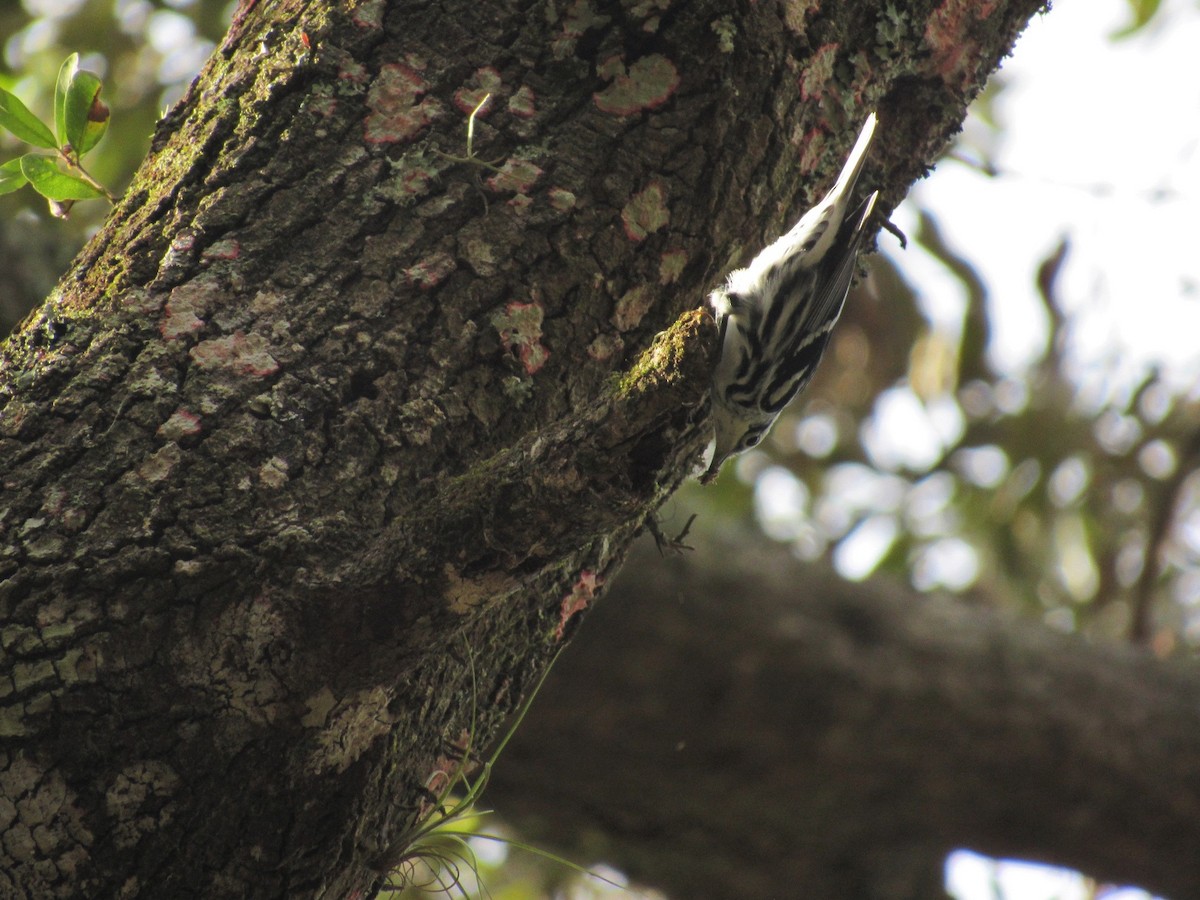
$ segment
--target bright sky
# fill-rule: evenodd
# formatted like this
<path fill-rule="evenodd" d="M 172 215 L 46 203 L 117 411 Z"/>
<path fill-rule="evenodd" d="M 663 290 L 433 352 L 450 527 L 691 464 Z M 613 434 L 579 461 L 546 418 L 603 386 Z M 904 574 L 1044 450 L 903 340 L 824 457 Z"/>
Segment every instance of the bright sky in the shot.
<path fill-rule="evenodd" d="M 977 264 L 992 294 L 993 359 L 1015 374 L 1041 352 L 1046 336 L 1044 314 L 1035 291 L 1034 272 L 1065 234 L 1071 238 L 1071 251 L 1063 274 L 1062 295 L 1073 322 L 1069 355 L 1085 395 L 1098 399 L 1122 392 L 1151 364 L 1160 363 L 1176 388 L 1193 391 L 1200 371 L 1200 230 L 1194 210 L 1200 198 L 1200 84 L 1197 50 L 1200 46 L 1200 14 L 1184 0 L 1166 0 L 1151 31 L 1114 44 L 1108 37 L 1129 19 L 1121 0 L 1056 0 L 1053 11 L 1032 23 L 1002 70 L 1008 85 L 995 106 L 1004 133 L 993 161 L 1004 175 L 990 179 L 956 162 L 944 161 L 894 217 L 900 228 L 915 232 L 915 205 L 932 210 L 952 247 Z M 958 900 L 1132 900 L 1149 896 L 1139 891 L 1113 889 L 1097 893 L 1077 874 L 1022 864 L 1000 864 L 963 852 L 947 861 L 947 887 Z M 891 256 L 920 291 L 934 319 L 956 330 L 964 307 L 963 290 L 932 258 L 912 249 Z M 962 150 L 971 154 L 972 135 L 986 134 L 986 124 L 968 121 Z M 910 419 L 903 432 L 911 441 L 913 424 Z"/>
<path fill-rule="evenodd" d="M 1062 291 L 1069 310 L 1078 317 L 1072 337 L 1073 355 L 1085 380 L 1103 379 L 1110 366 L 1121 381 L 1133 378 L 1154 360 L 1164 363 L 1187 386 L 1195 382 L 1200 357 L 1200 253 L 1195 208 L 1200 196 L 1200 85 L 1195 55 L 1200 44 L 1200 15 L 1184 0 L 1167 0 L 1150 31 L 1116 43 L 1107 37 L 1129 18 L 1122 0 L 1059 0 L 1050 13 L 1033 21 L 999 75 L 1009 84 L 995 106 L 1003 131 L 994 161 L 1003 174 L 991 180 L 955 161 L 943 161 L 931 178 L 915 187 L 907 210 L 897 212 L 897 224 L 915 230 L 914 204 L 932 208 L 952 245 L 978 264 L 993 294 L 996 362 L 1015 370 L 1035 357 L 1045 340 L 1044 317 L 1034 290 L 1033 274 L 1064 234 L 1072 238 Z M 962 310 L 962 289 L 921 251 L 896 252 L 882 242 L 899 266 L 911 275 L 939 320 L 956 321 Z M 986 135 L 987 125 L 968 120 L 963 150 L 972 155 L 973 136 Z"/>
<path fill-rule="evenodd" d="M 1044 351 L 1048 326 L 1035 284 L 1036 270 L 1066 235 L 1071 244 L 1059 291 L 1070 320 L 1067 356 L 1084 404 L 1094 408 L 1124 396 L 1152 365 L 1159 364 L 1175 391 L 1194 391 L 1200 372 L 1200 254 L 1194 208 L 1200 199 L 1200 87 L 1194 58 L 1200 43 L 1200 15 L 1183 0 L 1167 0 L 1151 30 L 1116 43 L 1107 37 L 1128 19 L 1122 0 L 1064 0 L 1029 26 L 1000 75 L 1007 85 L 994 106 L 1003 131 L 996 142 L 985 123 L 969 118 L 959 152 L 978 159 L 986 147 L 997 144 L 993 162 L 1002 174 L 992 179 L 956 160 L 941 161 L 932 177 L 918 184 L 893 217 L 901 229 L 915 233 L 919 207 L 932 211 L 951 247 L 976 265 L 991 293 L 992 359 L 1015 377 Z M 955 443 L 963 423 L 956 403 L 919 402 L 905 387 L 884 392 L 865 436 L 875 463 L 887 469 L 924 468 L 940 458 L 943 446 Z M 880 245 L 917 288 L 925 309 L 947 332 L 957 335 L 965 306 L 964 289 L 936 260 L 914 245 L 906 252 L 883 240 Z"/>

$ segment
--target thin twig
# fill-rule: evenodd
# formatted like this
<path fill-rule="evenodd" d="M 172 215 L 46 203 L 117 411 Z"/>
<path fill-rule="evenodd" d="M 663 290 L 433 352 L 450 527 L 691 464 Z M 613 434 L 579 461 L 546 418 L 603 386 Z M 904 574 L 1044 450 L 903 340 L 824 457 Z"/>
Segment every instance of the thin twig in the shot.
<path fill-rule="evenodd" d="M 1162 569 L 1162 551 L 1168 539 L 1182 490 L 1196 463 L 1200 458 L 1200 430 L 1191 435 L 1172 475 L 1163 485 L 1159 494 L 1160 500 L 1153 512 L 1141 572 L 1134 588 L 1129 633 L 1129 640 L 1136 645 L 1148 645 L 1153 635 L 1152 620 L 1156 583 Z"/>

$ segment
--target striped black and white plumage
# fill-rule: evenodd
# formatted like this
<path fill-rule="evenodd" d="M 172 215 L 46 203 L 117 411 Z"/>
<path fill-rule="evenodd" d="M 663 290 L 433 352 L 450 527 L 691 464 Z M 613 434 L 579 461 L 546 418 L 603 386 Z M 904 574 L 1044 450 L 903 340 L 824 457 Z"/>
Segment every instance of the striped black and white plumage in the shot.
<path fill-rule="evenodd" d="M 790 230 L 755 257 L 748 267 L 731 272 L 725 284 L 708 297 L 719 326 L 719 356 L 713 372 L 711 389 L 715 442 L 712 461 L 700 481 L 711 482 L 725 459 L 756 445 L 791 399 L 807 384 L 820 360 L 841 310 L 854 274 L 857 257 L 878 193 L 873 192 L 847 217 L 847 210 L 873 136 L 876 118 L 873 112 L 867 119 L 837 181 L 823 199 Z"/>

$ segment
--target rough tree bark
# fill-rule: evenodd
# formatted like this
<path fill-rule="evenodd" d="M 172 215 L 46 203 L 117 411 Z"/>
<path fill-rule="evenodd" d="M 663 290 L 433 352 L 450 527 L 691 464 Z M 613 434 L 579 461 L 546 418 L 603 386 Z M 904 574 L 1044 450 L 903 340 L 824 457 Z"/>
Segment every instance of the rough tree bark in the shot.
<path fill-rule="evenodd" d="M 703 406 L 711 325 L 693 309 L 716 277 L 786 223 L 828 183 L 868 109 L 879 108 L 884 138 L 866 176 L 891 206 L 931 161 L 1038 2 L 838 3 L 535 3 L 246 1 L 197 84 L 163 123 L 126 196 L 47 301 L 4 347 L 0 387 L 2 687 L 0 770 L 0 894 L 27 897 L 360 897 L 372 892 L 470 728 L 486 737 L 561 643 L 614 570 L 641 524 L 690 470 L 704 441 Z M 467 114 L 490 91 L 494 99 L 477 124 L 475 150 L 495 168 L 463 160 Z"/>
<path fill-rule="evenodd" d="M 1119 884 L 1137 884 L 1172 898 L 1200 897 L 1200 709 L 1200 674 L 1194 666 L 1166 664 L 1135 648 L 1099 645 L 959 603 L 918 596 L 896 584 L 852 585 L 759 545 L 697 539 L 695 555 L 661 561 L 649 546 L 636 553 L 554 670 L 489 784 L 489 803 L 546 846 L 613 864 L 678 898 L 807 897 L 928 900 L 941 894 L 943 858 L 953 848 L 1058 863 Z"/>

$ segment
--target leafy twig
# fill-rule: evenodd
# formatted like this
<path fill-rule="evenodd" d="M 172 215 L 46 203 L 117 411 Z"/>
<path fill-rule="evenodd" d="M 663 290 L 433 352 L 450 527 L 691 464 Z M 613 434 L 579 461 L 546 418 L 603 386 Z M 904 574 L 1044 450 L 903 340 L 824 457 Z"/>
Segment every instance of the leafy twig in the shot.
<path fill-rule="evenodd" d="M 399 889 L 416 884 L 413 874 L 417 865 L 422 863 L 429 870 L 431 882 L 435 881 L 446 895 L 455 887 L 465 897 L 461 882 L 462 867 L 469 869 L 478 881 L 478 869 L 474 854 L 467 841 L 472 838 L 500 842 L 534 854 L 619 888 L 625 887 L 582 866 L 529 844 L 501 836 L 459 827 L 469 819 L 487 816 L 490 812 L 475 807 L 489 780 L 493 767 L 522 723 L 558 657 L 556 653 L 520 707 L 514 720 L 483 765 L 479 775 L 473 780 L 466 775 L 472 756 L 477 720 L 476 700 L 478 689 L 473 659 L 468 657 L 471 679 L 471 729 L 459 762 L 442 791 L 434 797 L 432 812 L 404 840 L 400 856 L 390 867 L 389 888 Z M 462 797 L 452 801 L 452 796 L 460 784 L 463 789 Z M 448 840 L 453 849 L 437 845 Z"/>
<path fill-rule="evenodd" d="M 492 95 L 489 91 L 475 107 L 468 117 L 467 128 L 466 155 L 461 157 L 446 153 L 437 148 L 433 151 L 443 158 L 453 162 L 474 165 L 499 173 L 501 169 L 497 165 L 503 161 L 503 157 L 490 161 L 481 159 L 475 155 L 473 146 L 475 122 L 476 117 L 490 100 Z"/>
<path fill-rule="evenodd" d="M 0 125 L 22 141 L 37 148 L 53 151 L 53 155 L 32 152 L 0 165 L 0 194 L 12 192 L 28 184 L 49 201 L 52 215 L 66 217 L 73 203 L 80 200 L 104 198 L 115 204 L 117 197 L 91 175 L 83 166 L 81 157 L 95 147 L 106 133 L 110 116 L 109 108 L 100 99 L 102 84 L 97 75 L 78 68 L 79 56 L 70 54 L 60 69 L 54 94 L 54 126 L 53 130 L 26 107 L 15 95 L 0 88 Z M 59 161 L 67 167 L 66 173 L 58 166 Z"/>

